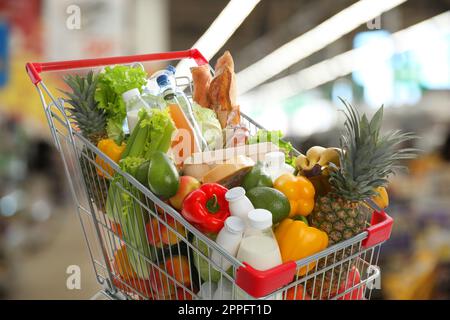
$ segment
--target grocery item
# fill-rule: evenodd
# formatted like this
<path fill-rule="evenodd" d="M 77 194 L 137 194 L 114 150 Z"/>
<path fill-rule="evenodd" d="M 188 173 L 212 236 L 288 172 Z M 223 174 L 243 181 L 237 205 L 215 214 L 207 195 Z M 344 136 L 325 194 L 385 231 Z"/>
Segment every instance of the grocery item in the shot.
<path fill-rule="evenodd" d="M 222 276 L 217 284 L 217 288 L 214 293 L 213 298 L 213 300 L 231 300 L 233 295 L 233 289 L 232 291 L 233 286 L 232 282 L 226 278 Z"/>
<path fill-rule="evenodd" d="M 381 209 L 384 209 L 388 207 L 389 203 L 389 197 L 387 191 L 385 187 L 379 187 L 374 190 L 378 193 L 378 194 L 372 197 L 372 201 Z"/>
<path fill-rule="evenodd" d="M 234 125 L 236 126 L 224 128 L 223 130 L 223 134 L 226 148 L 231 148 L 245 145 L 247 144 L 250 133 L 247 127 L 239 125 Z"/>
<path fill-rule="evenodd" d="M 196 249 L 192 251 L 192 260 L 195 266 L 198 271 L 200 276 L 203 281 L 210 281 L 214 283 L 218 282 L 222 276 L 221 271 L 212 264 L 211 265 L 210 259 L 212 252 L 208 244 L 194 236 L 191 241 L 191 242 Z M 228 272 L 226 273 L 233 277 L 233 268 L 231 267 L 227 270 L 222 270 Z M 207 234 L 211 240 L 216 240 L 217 234 L 212 234 Z M 208 259 L 204 258 L 201 254 L 208 258 Z M 197 251 L 201 252 L 200 255 Z"/>
<path fill-rule="evenodd" d="M 205 108 L 209 108 L 210 104 L 208 94 L 209 89 L 212 78 L 209 65 L 205 63 L 204 65 L 193 67 L 189 70 L 191 70 L 193 85 L 193 101 L 197 103 L 201 106 Z"/>
<path fill-rule="evenodd" d="M 342 151 L 339 156 L 340 167 L 330 171 L 329 182 L 333 190 L 326 195 L 317 197 L 313 212 L 309 216 L 310 225 L 326 232 L 329 237 L 329 245 L 348 239 L 362 232 L 366 225 L 367 208 L 362 205 L 366 199 L 376 195 L 375 188 L 386 185 L 388 177 L 398 165 L 398 159 L 406 159 L 414 157 L 414 150 L 408 149 L 398 149 L 399 144 L 412 139 L 413 135 L 409 133 L 403 133 L 396 131 L 383 135 L 380 132 L 383 114 L 383 106 L 376 112 L 370 121 L 365 115 L 361 116 L 355 108 L 344 100 L 342 100 L 346 110 L 345 130 L 342 135 L 340 148 Z M 337 292 L 337 286 L 336 280 L 331 283 L 332 279 L 345 279 L 345 275 L 339 273 L 339 269 L 334 269 L 334 272 L 326 272 L 325 277 L 323 292 Z M 344 259 L 351 254 L 350 250 L 344 250 L 336 259 Z M 347 269 L 348 264 L 344 262 L 343 269 Z"/>
<path fill-rule="evenodd" d="M 242 182 L 242 187 L 247 191 L 255 187 L 273 187 L 273 183 L 271 177 L 267 175 L 261 162 L 258 162 L 251 170 L 249 173 L 247 173 Z"/>
<path fill-rule="evenodd" d="M 164 153 L 160 151 L 155 151 L 150 159 L 148 170 L 148 185 L 151 191 L 156 195 L 164 199 L 167 199 L 173 196 L 177 193 L 179 186 L 179 175 L 177 170 L 171 159 Z"/>
<path fill-rule="evenodd" d="M 249 145 L 267 142 L 269 142 L 277 146 L 280 151 L 284 151 L 285 155 L 285 162 L 291 166 L 295 167 L 295 162 L 296 158 L 292 155 L 293 147 L 291 143 L 286 141 L 282 140 L 283 135 L 281 131 L 277 130 L 271 131 L 260 129 L 255 134 L 249 137 L 247 142 Z M 274 151 L 279 151 L 277 150 L 271 150 Z M 265 160 L 263 158 L 261 161 Z"/>
<path fill-rule="evenodd" d="M 162 218 L 159 219 L 154 217 L 146 224 L 146 228 L 147 238 L 149 243 L 156 248 L 162 248 L 166 246 L 171 246 L 176 244 L 180 242 L 181 240 L 175 232 L 171 230 L 171 228 L 177 232 L 184 237 L 188 236 L 185 227 L 180 223 L 175 221 L 173 217 L 166 215 L 165 220 Z M 160 219 L 165 222 L 166 223 L 161 222 Z"/>
<path fill-rule="evenodd" d="M 288 218 L 283 220 L 275 230 L 275 234 L 280 250 L 283 262 L 294 261 L 308 257 L 328 247 L 328 237 L 326 233 L 318 229 L 309 226 L 302 221 Z M 316 264 L 315 260 L 307 266 L 300 268 L 297 273 L 298 276 L 303 276 L 308 272 L 312 272 Z"/>
<path fill-rule="evenodd" d="M 169 199 L 169 202 L 175 209 L 180 210 L 182 207 L 182 203 L 187 195 L 191 192 L 199 188 L 201 185 L 199 181 L 193 177 L 189 176 L 181 176 L 179 180 L 179 187 L 177 192 L 174 196 Z"/>
<path fill-rule="evenodd" d="M 122 94 L 122 99 L 124 100 L 127 114 L 127 124 L 128 132 L 124 132 L 127 133 L 132 132 L 135 126 L 138 121 L 138 114 L 142 108 L 148 111 L 150 110 L 149 105 L 141 98 L 139 90 L 140 89 L 134 88 L 127 91 Z"/>
<path fill-rule="evenodd" d="M 272 221 L 273 225 L 277 224 L 288 216 L 290 211 L 290 205 L 289 201 L 285 195 L 281 192 L 273 188 L 267 187 L 256 187 L 251 189 L 247 192 L 247 196 L 255 208 L 264 209 L 268 210 L 272 216 Z"/>
<path fill-rule="evenodd" d="M 258 270 L 266 270 L 276 266 L 282 263 L 281 254 L 276 240 L 272 230 L 272 215 L 268 210 L 262 209 L 254 209 L 248 214 L 249 224 L 248 228 L 246 229 L 237 254 L 237 258 L 239 261 L 246 262 L 254 268 Z"/>
<path fill-rule="evenodd" d="M 218 60 L 215 67 L 215 75 L 210 84 L 208 91 L 208 99 L 210 106 L 216 113 L 222 128 L 232 127 L 240 124 L 240 109 L 236 102 L 236 85 L 234 69 L 234 63 L 230 53 L 227 50 Z"/>
<path fill-rule="evenodd" d="M 350 289 L 358 285 L 361 281 L 361 277 L 359 271 L 356 266 L 352 266 L 348 273 L 348 276 L 346 277 L 346 281 L 342 281 L 339 289 L 337 294 L 341 294 Z M 338 300 L 362 300 L 364 297 L 365 285 L 360 285 L 360 286 L 350 291 L 344 295 L 338 298 Z"/>
<path fill-rule="evenodd" d="M 172 276 L 175 280 L 187 287 L 190 287 L 191 283 L 191 273 L 188 259 L 184 256 L 176 255 L 175 256 L 167 257 L 165 262 L 165 266 L 161 266 L 163 270 L 167 270 L 168 275 Z"/>
<path fill-rule="evenodd" d="M 191 103 L 183 92 L 177 91 L 166 75 L 162 75 L 157 78 L 157 82 L 160 87 L 160 94 L 168 108 L 176 124 L 178 129 L 183 129 L 188 131 L 184 133 L 185 136 L 188 132 L 191 140 L 194 144 L 190 150 L 188 148 L 188 155 L 198 150 L 202 151 L 207 149 L 207 144 L 202 135 L 202 132 L 196 120 L 193 112 Z M 187 148 L 189 146 L 184 146 L 183 149 Z"/>
<path fill-rule="evenodd" d="M 339 166 L 339 150 L 336 148 L 326 148 L 319 146 L 312 146 L 306 153 L 306 155 L 301 154 L 297 157 L 296 162 L 296 166 L 305 176 L 309 176 L 310 172 L 315 169 L 322 171 L 328 168 L 329 164 L 332 163 L 336 166 Z"/>
<path fill-rule="evenodd" d="M 254 209 L 254 207 L 250 200 L 246 197 L 245 193 L 245 189 L 241 187 L 235 187 L 227 191 L 225 195 L 225 199 L 229 202 L 229 208 L 231 216 L 238 217 L 246 224 L 247 223 L 248 213 Z"/>
<path fill-rule="evenodd" d="M 98 104 L 99 108 L 103 109 L 105 112 L 107 120 L 106 128 L 108 137 L 114 139 L 119 145 L 124 138 L 123 126 L 126 115 L 126 110 L 125 103 L 121 97 L 123 93 L 131 89 L 136 88 L 140 89 L 146 82 L 147 74 L 140 66 L 132 67 L 134 66 L 117 65 L 112 67 L 108 66 L 104 68 L 103 72 L 98 74 L 98 81 L 94 97 Z"/>
<path fill-rule="evenodd" d="M 202 185 L 200 188 L 190 193 L 183 202 L 181 213 L 186 220 L 190 222 L 200 230 L 205 233 L 212 233 L 216 234 L 223 228 L 225 220 L 230 215 L 228 203 L 225 199 L 225 193 L 229 190 L 224 187 L 215 183 L 208 183 Z"/>
<path fill-rule="evenodd" d="M 284 299 L 287 300 L 311 300 L 311 298 L 308 294 L 305 288 L 301 285 L 297 285 L 288 289 L 284 296 Z"/>
<path fill-rule="evenodd" d="M 270 177 L 273 182 L 280 176 L 285 173 L 289 174 L 293 174 L 295 170 L 292 166 L 285 163 L 285 153 L 280 151 L 275 152 L 270 152 L 265 155 L 264 164 L 264 170 L 266 174 L 270 176 Z"/>
<path fill-rule="evenodd" d="M 157 96 L 159 94 L 160 88 L 157 82 L 157 78 L 162 75 L 168 76 L 167 77 L 172 84 L 176 85 L 176 81 L 175 77 L 176 69 L 173 65 L 168 65 L 165 69 L 159 70 L 153 73 L 149 78 L 143 90 L 148 94 Z"/>
<path fill-rule="evenodd" d="M 132 267 L 128 259 L 128 256 L 126 252 L 127 250 L 125 245 L 122 245 L 121 247 L 117 249 L 114 253 L 114 259 L 113 261 L 115 270 L 122 279 L 127 280 L 137 278 L 137 276 Z"/>
<path fill-rule="evenodd" d="M 232 256 L 236 256 L 239 246 L 241 242 L 243 233 L 246 225 L 245 221 L 239 217 L 235 216 L 229 216 L 225 221 L 224 226 L 219 232 L 215 241 L 219 245 L 229 254 Z M 218 251 L 212 250 L 211 259 L 216 265 L 220 266 L 222 270 L 228 270 L 232 264 L 220 253 Z"/>
<path fill-rule="evenodd" d="M 102 139 L 97 143 L 97 148 L 112 160 L 117 163 L 118 163 L 126 146 L 123 142 L 119 147 L 114 140 L 110 139 Z M 113 177 L 114 171 L 109 164 L 104 161 L 98 154 L 96 157 L 96 164 L 101 167 L 96 169 L 98 175 L 102 177 Z"/>
<path fill-rule="evenodd" d="M 301 215 L 305 216 L 309 215 L 312 211 L 314 207 L 314 202 L 315 190 L 313 185 L 307 178 L 300 176 L 295 176 L 291 174 L 282 174 L 274 183 L 274 188 L 280 191 L 289 199 L 290 207 L 290 211 L 289 216 L 292 217 L 296 215 Z"/>
<path fill-rule="evenodd" d="M 197 294 L 197 296 L 201 299 L 208 300 L 212 300 L 215 292 L 217 288 L 217 283 L 209 281 L 205 281 L 201 286 Z"/>
<path fill-rule="evenodd" d="M 222 185 L 228 188 L 231 188 L 240 185 L 243 178 L 251 169 L 254 164 L 253 160 L 247 157 L 243 156 L 238 156 L 235 158 L 229 159 L 222 163 L 217 164 L 200 179 L 204 183 L 217 183 Z"/>
<path fill-rule="evenodd" d="M 164 299 L 169 299 L 176 294 L 177 289 L 174 281 L 170 278 L 162 271 L 156 267 L 152 265 L 149 280 L 150 278 L 150 284 L 151 290 L 146 294 L 149 295 L 149 293 L 155 297 L 155 299 L 166 300 Z M 164 266 L 160 266 L 161 269 L 164 270 Z"/>
<path fill-rule="evenodd" d="M 93 71 L 89 71 L 86 76 L 72 75 L 68 75 L 63 78 L 65 83 L 70 87 L 71 92 L 62 91 L 69 99 L 64 100 L 71 106 L 67 108 L 71 120 L 75 123 L 80 130 L 83 136 L 85 137 L 95 145 L 102 139 L 107 138 L 106 125 L 106 111 L 100 107 L 98 102 L 94 98 L 98 81 L 98 75 L 94 75 Z"/>
<path fill-rule="evenodd" d="M 221 149 L 223 146 L 223 138 L 222 129 L 220 124 L 214 111 L 208 108 L 205 108 L 194 102 L 192 105 L 194 116 L 201 130 L 201 132 L 207 144 L 208 150 L 212 150 Z"/>
<path fill-rule="evenodd" d="M 246 159 L 241 157 L 243 156 L 247 157 L 256 162 L 263 162 L 266 152 L 278 151 L 279 149 L 275 144 L 269 142 L 261 143 L 249 145 L 243 145 L 222 149 L 218 149 L 210 151 L 194 153 L 183 162 L 183 170 L 185 174 L 193 176 L 200 180 L 202 176 L 212 169 L 218 164 L 222 164 L 228 160 L 233 159 Z"/>

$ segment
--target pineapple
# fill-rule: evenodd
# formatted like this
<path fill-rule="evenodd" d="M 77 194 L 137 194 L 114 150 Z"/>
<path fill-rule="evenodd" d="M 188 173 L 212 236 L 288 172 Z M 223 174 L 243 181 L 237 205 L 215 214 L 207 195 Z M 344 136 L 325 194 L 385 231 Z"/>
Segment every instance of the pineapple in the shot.
<path fill-rule="evenodd" d="M 329 246 L 353 237 L 363 231 L 366 226 L 366 222 L 369 211 L 365 204 L 366 200 L 376 195 L 375 189 L 381 186 L 386 186 L 388 176 L 397 168 L 402 167 L 397 164 L 398 160 L 414 158 L 414 149 L 403 149 L 397 150 L 398 145 L 413 138 L 413 134 L 396 131 L 384 135 L 380 134 L 383 112 L 383 106 L 378 110 L 369 123 L 365 114 L 361 117 L 355 108 L 345 101 L 341 99 L 346 109 L 346 116 L 345 129 L 341 137 L 340 143 L 341 151 L 339 157 L 339 167 L 330 162 L 329 182 L 332 190 L 328 193 L 317 197 L 314 209 L 309 218 L 310 225 L 326 232 L 329 237 Z M 350 264 L 345 263 L 340 267 L 335 267 L 333 272 L 326 272 L 323 283 L 320 276 L 316 282 L 314 291 L 316 295 L 322 290 L 323 297 L 327 297 L 330 292 L 332 297 L 337 289 L 338 278 L 342 284 Z M 325 264 L 325 259 L 319 263 L 319 268 L 329 265 L 333 262 L 347 257 L 352 253 L 350 248 L 345 251 L 339 251 L 335 259 L 331 256 Z"/>
<path fill-rule="evenodd" d="M 106 128 L 106 115 L 104 110 L 98 108 L 98 102 L 95 101 L 94 96 L 97 85 L 97 76 L 91 71 L 85 76 L 73 75 L 69 75 L 64 78 L 65 83 L 71 88 L 71 92 L 61 91 L 69 98 L 65 100 L 71 107 L 67 107 L 70 118 L 81 132 L 81 134 L 95 145 L 102 139 L 107 137 Z M 89 196 L 96 205 L 98 209 L 104 211 L 105 207 L 104 205 L 109 183 L 108 180 L 97 175 L 95 167 L 88 159 L 95 161 L 95 156 L 93 152 L 84 147 L 80 156 L 80 165 L 83 176 L 86 183 Z"/>
<path fill-rule="evenodd" d="M 80 130 L 83 136 L 90 140 L 96 146 L 99 140 L 107 136 L 106 131 L 106 115 L 104 110 L 99 108 L 98 105 L 94 98 L 97 84 L 97 75 L 94 75 L 93 71 L 90 71 L 85 77 L 77 75 L 69 75 L 64 78 L 65 83 L 72 89 L 72 92 L 68 92 L 62 91 L 70 98 L 65 100 L 71 106 L 67 108 L 70 115 L 70 117 Z"/>

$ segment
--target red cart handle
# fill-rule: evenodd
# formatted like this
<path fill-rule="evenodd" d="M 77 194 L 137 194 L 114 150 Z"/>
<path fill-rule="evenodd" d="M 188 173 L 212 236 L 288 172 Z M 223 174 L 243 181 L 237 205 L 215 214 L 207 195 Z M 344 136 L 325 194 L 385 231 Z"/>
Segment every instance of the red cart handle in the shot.
<path fill-rule="evenodd" d="M 244 262 L 242 266 L 237 269 L 236 274 L 236 284 L 241 288 L 254 297 L 258 298 L 263 297 L 288 284 L 293 281 L 297 268 L 296 262 L 290 261 L 265 271 L 257 270 Z M 367 236 L 362 242 L 362 248 L 364 249 L 369 248 L 389 239 L 393 224 L 393 219 L 384 212 L 374 211 L 371 218 L 371 226 L 366 229 Z"/>
<path fill-rule="evenodd" d="M 33 84 L 36 85 L 42 80 L 40 76 L 40 72 L 55 71 L 84 68 L 91 67 L 96 67 L 108 65 L 124 64 L 136 62 L 157 61 L 178 60 L 188 58 L 194 59 L 197 64 L 200 65 L 207 64 L 208 60 L 196 49 L 188 49 L 190 50 L 168 52 L 126 56 L 112 57 L 92 59 L 76 60 L 39 63 L 26 63 L 26 70 Z"/>

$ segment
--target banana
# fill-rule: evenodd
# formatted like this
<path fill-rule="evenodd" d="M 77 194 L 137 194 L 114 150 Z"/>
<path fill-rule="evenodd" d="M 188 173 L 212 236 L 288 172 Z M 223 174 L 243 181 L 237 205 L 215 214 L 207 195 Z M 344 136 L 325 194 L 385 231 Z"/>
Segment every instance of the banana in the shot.
<path fill-rule="evenodd" d="M 298 170 L 303 172 L 313 170 L 314 167 L 318 166 L 322 171 L 327 169 L 330 162 L 334 163 L 335 165 L 339 166 L 339 149 L 335 148 L 326 148 L 319 146 L 313 146 L 306 152 L 306 156 L 302 154 L 299 155 L 296 160 L 296 166 Z"/>

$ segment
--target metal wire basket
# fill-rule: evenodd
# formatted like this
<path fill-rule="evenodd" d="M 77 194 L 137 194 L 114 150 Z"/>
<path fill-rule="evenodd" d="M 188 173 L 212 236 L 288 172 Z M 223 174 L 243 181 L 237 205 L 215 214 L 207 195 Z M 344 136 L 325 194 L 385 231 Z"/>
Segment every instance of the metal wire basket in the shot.
<path fill-rule="evenodd" d="M 73 127 L 66 113 L 64 99 L 53 96 L 42 80 L 40 74 L 44 72 L 100 67 L 106 65 L 141 63 L 148 61 L 192 59 L 199 64 L 207 63 L 206 59 L 195 49 L 184 51 L 122 57 L 43 63 L 27 63 L 26 69 L 39 94 L 55 144 L 61 154 L 97 280 L 103 287 L 102 292 L 115 299 L 286 299 L 294 300 L 311 299 L 370 299 L 372 291 L 379 282 L 380 271 L 377 265 L 381 244 L 389 238 L 393 220 L 384 212 L 370 211 L 367 229 L 351 239 L 341 242 L 305 259 L 285 263 L 269 270 L 259 271 L 244 262 L 240 262 L 190 224 L 173 208 L 161 200 L 129 174 L 125 172 Z M 109 188 L 112 184 L 130 199 L 135 213 L 142 223 L 131 224 L 133 229 L 145 224 L 145 229 L 136 232 L 145 232 L 147 241 L 143 243 L 142 238 L 125 241 L 122 235 L 123 224 L 120 218 L 110 220 L 105 213 L 106 200 Z M 248 117 L 242 114 L 242 125 L 248 128 L 252 136 L 261 126 Z M 219 252 L 222 259 L 232 266 L 225 270 L 210 258 L 213 251 Z M 138 269 L 131 267 L 126 252 L 131 253 L 138 261 Z M 112 170 L 105 170 L 105 165 L 99 165 L 99 160 L 109 165 Z M 112 179 L 118 175 L 123 179 Z"/>

